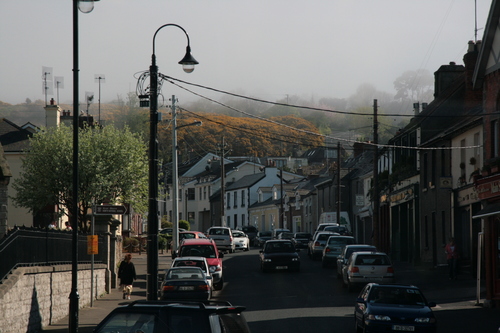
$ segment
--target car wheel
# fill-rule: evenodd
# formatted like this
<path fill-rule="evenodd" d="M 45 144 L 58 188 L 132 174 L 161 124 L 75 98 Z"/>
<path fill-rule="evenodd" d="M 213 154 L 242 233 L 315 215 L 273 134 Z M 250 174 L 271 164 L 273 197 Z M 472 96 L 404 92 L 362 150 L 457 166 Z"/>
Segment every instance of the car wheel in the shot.
<path fill-rule="evenodd" d="M 362 333 L 362 331 L 363 331 L 361 327 L 359 327 L 358 322 L 355 316 L 354 323 L 354 331 L 357 333 Z"/>
<path fill-rule="evenodd" d="M 223 278 L 220 278 L 222 279 L 218 282 L 214 284 L 214 290 L 221 290 L 223 287 Z"/>
<path fill-rule="evenodd" d="M 245 251 L 249 251 L 249 245 L 247 245 L 247 247 L 243 250 Z"/>

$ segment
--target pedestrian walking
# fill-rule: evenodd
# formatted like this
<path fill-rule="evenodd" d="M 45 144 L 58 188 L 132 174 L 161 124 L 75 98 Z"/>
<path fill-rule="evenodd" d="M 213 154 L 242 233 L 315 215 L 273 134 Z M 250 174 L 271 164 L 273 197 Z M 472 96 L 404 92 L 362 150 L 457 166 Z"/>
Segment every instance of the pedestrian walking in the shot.
<path fill-rule="evenodd" d="M 457 277 L 458 261 L 459 257 L 459 253 L 458 248 L 453 237 L 450 237 L 448 243 L 445 247 L 445 252 L 447 256 L 447 260 L 449 268 L 449 278 L 450 280 L 458 278 Z"/>
<path fill-rule="evenodd" d="M 131 260 L 132 260 L 132 256 L 129 252 L 125 257 L 125 259 L 120 263 L 118 273 L 118 277 L 120 280 L 120 288 L 122 288 L 123 295 L 123 299 L 129 299 L 132 292 L 133 286 L 133 281 L 136 280 L 136 274 L 135 267 Z"/>

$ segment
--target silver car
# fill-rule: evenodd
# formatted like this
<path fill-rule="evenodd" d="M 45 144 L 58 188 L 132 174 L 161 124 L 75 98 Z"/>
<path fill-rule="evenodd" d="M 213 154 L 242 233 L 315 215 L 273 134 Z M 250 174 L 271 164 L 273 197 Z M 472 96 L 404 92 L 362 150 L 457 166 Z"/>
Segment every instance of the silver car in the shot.
<path fill-rule="evenodd" d="M 394 283 L 394 269 L 391 261 L 388 255 L 382 252 L 354 252 L 349 259 L 343 270 L 343 286 L 347 286 L 348 290 L 352 291 L 354 285 L 364 285 L 371 282 L 380 283 Z"/>
<path fill-rule="evenodd" d="M 317 232 L 314 239 L 313 239 L 309 242 L 308 249 L 308 256 L 313 260 L 318 259 L 316 258 L 321 258 L 323 250 L 324 247 L 329 237 L 333 235 L 338 235 L 340 234 L 329 232 Z"/>

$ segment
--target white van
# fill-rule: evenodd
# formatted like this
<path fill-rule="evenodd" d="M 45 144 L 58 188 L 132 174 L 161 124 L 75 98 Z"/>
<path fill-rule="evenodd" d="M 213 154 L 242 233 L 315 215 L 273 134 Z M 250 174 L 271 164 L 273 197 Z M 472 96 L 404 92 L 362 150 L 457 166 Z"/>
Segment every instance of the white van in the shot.
<path fill-rule="evenodd" d="M 342 226 L 345 226 L 349 232 L 352 232 L 349 216 L 347 211 L 341 211 L 340 214 L 340 222 L 337 222 L 337 212 L 325 212 L 320 215 L 319 222 L 320 225 L 326 223 L 332 223 L 336 224 L 337 223 Z"/>

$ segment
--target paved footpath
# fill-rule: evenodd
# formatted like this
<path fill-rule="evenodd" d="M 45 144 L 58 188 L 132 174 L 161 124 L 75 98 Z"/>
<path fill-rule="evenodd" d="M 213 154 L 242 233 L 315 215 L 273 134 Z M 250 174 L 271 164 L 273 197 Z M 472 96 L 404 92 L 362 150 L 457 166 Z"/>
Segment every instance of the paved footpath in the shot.
<path fill-rule="evenodd" d="M 108 314 L 115 308 L 121 305 L 125 305 L 133 301 L 146 299 L 146 291 L 147 255 L 145 251 L 140 255 L 134 252 L 132 260 L 136 269 L 137 279 L 134 283 L 134 288 L 132 293 L 131 300 L 123 300 L 123 296 L 121 290 L 117 288 L 112 289 L 111 292 L 94 301 L 92 307 L 86 307 L 79 310 L 79 319 L 78 332 L 85 333 L 91 333 L 97 324 Z M 68 332 L 69 316 L 66 317 L 44 328 L 43 332 L 49 333 L 50 332 L 57 333 Z M 160 253 L 159 254 L 159 272 L 161 272 L 171 265 L 171 257 L 170 253 Z"/>

